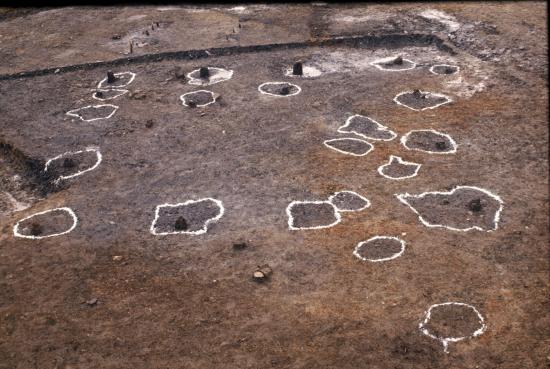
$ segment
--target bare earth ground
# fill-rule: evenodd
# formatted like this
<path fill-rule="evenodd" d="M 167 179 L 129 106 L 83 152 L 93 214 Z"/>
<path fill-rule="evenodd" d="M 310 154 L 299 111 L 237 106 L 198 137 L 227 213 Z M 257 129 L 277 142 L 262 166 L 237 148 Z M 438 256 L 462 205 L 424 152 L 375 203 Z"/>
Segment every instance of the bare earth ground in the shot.
<path fill-rule="evenodd" d="M 0 368 L 549 368 L 550 362 L 548 172 L 548 84 L 546 2 L 491 3 L 466 3 L 371 5 L 182 6 L 1 10 L 0 19 Z M 462 232 L 426 227 L 394 194 L 449 190 L 458 185 L 478 186 L 500 196 L 504 203 L 498 230 Z M 226 213 L 203 234 L 156 236 L 149 232 L 156 205 L 208 197 L 222 200 Z M 422 334 L 418 327 L 430 305 L 450 301 L 465 302 L 478 308 L 488 327 L 481 336 L 450 344 L 446 354 L 440 342 Z M 342 222 L 331 228 L 290 232 L 284 208 L 293 200 L 322 200 L 339 190 L 352 190 L 368 198 L 372 205 L 362 212 L 342 213 Z M 392 141 L 370 141 L 375 149 L 364 157 L 346 156 L 323 146 L 323 140 L 357 136 L 336 132 L 351 114 L 365 114 L 388 126 L 400 136 Z M 100 102 L 91 98 L 92 90 L 108 71 L 137 73 L 126 95 L 107 101 L 120 107 L 110 119 L 85 122 L 66 115 L 69 110 Z M 59 207 L 70 207 L 78 217 L 77 227 L 69 234 L 37 240 L 13 237 L 13 225 L 30 214 Z M 97 145 L 104 159 L 96 169 L 55 186 L 42 170 L 49 157 Z M 451 135 L 459 147 L 454 155 L 434 155 L 405 149 L 398 139 L 411 130 L 431 128 Z M 356 244 L 377 235 L 397 235 L 407 242 L 401 257 L 382 263 L 363 262 L 351 255 Z M 393 97 L 412 88 L 451 95 L 453 103 L 419 113 L 394 103 Z M 417 177 L 393 182 L 376 173 L 392 154 L 422 165 Z M 232 79 L 203 88 L 189 84 L 180 76 L 204 65 L 234 70 Z M 287 81 L 301 86 L 301 94 L 285 98 L 259 94 L 257 87 L 267 81 Z M 200 89 L 211 90 L 222 98 L 205 108 L 183 108 L 178 96 Z M 369 64 L 376 59 L 399 55 L 417 62 L 416 69 L 386 73 Z M 284 70 L 300 59 L 322 71 L 321 76 L 312 79 L 285 77 Z M 186 50 L 211 50 L 211 56 L 194 59 L 186 55 L 132 60 L 135 56 Z M 431 65 L 443 62 L 461 66 L 458 75 L 438 76 L 427 71 Z M 265 284 L 252 281 L 252 272 L 267 263 L 274 272 Z M 106 63 L 21 75 L 16 73 L 99 61 Z M 322 43 L 340 37 L 365 36 L 361 41 Z M 232 245 L 245 240 L 249 247 L 237 251 Z M 243 46 L 272 45 L 261 51 Z M 273 44 L 297 43 L 290 49 Z M 119 58 L 130 58 L 127 62 L 107 63 Z M 129 55 L 129 40 L 137 40 Z"/>

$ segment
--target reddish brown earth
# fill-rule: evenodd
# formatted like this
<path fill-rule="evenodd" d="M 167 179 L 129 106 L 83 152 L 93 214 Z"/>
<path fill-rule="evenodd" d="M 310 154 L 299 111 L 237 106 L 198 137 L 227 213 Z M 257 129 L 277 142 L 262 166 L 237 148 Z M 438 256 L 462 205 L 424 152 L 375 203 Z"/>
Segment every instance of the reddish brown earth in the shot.
<path fill-rule="evenodd" d="M 0 368 L 148 368 L 547 368 L 550 363 L 548 172 L 548 111 L 546 2 L 502 2 L 393 5 L 296 5 L 194 8 L 132 7 L 1 10 L 0 20 Z M 504 204 L 497 230 L 460 232 L 424 226 L 412 210 L 397 200 L 394 194 L 449 190 L 458 185 L 482 187 L 501 197 Z M 479 309 L 488 327 L 481 336 L 450 344 L 446 354 L 441 343 L 423 334 L 418 327 L 430 305 L 451 301 L 465 302 Z M 155 236 L 149 231 L 157 205 L 209 197 L 222 200 L 226 213 L 203 234 Z M 341 222 L 329 229 L 288 231 L 286 207 L 293 200 L 324 201 L 336 191 L 350 190 L 368 198 L 372 205 L 363 211 L 341 213 Z M 323 146 L 323 140 L 356 136 L 336 132 L 353 113 L 370 117 L 400 135 L 392 141 L 369 141 L 375 148 L 363 157 L 344 155 Z M 80 220 L 73 232 L 52 238 L 26 239 L 13 237 L 13 226 L 27 215 L 59 207 L 71 207 Z M 91 146 L 99 147 L 104 159 L 95 170 L 54 185 L 54 174 L 42 172 L 47 159 Z M 430 128 L 448 134 L 459 144 L 456 154 L 439 155 L 405 149 L 398 140 L 409 131 Z M 365 263 L 351 254 L 358 243 L 377 235 L 398 236 L 407 243 L 403 255 L 387 262 Z M 416 89 L 444 93 L 454 101 L 435 109 L 418 112 L 396 104 L 393 99 L 399 92 Z M 93 90 L 108 71 L 137 73 L 126 94 L 104 102 L 92 99 Z M 376 173 L 392 154 L 422 165 L 417 177 L 394 182 Z M 203 87 L 186 84 L 185 74 L 205 65 L 234 70 L 231 80 Z M 440 332 L 468 332 L 477 322 L 450 309 L 441 312 L 431 324 Z M 65 115 L 70 110 L 103 102 L 120 107 L 110 119 L 87 122 Z M 301 86 L 301 92 L 293 97 L 274 97 L 258 93 L 259 84 L 270 81 L 285 81 Z M 397 54 L 418 63 L 416 69 L 385 73 L 369 63 Z M 183 107 L 179 95 L 206 88 L 219 96 L 216 102 L 203 108 Z M 283 72 L 299 59 L 323 72 L 312 79 L 286 77 Z M 429 66 L 444 63 L 461 66 L 456 75 L 434 75 Z M 419 15 L 435 8 L 455 18 L 445 24 Z M 266 263 L 273 271 L 266 282 L 253 281 L 252 273 Z M 212 50 L 209 57 L 191 58 L 194 54 L 165 55 L 165 51 Z M 98 61 L 102 63 L 54 72 L 55 68 Z M 133 54 L 125 55 L 131 38 L 148 45 L 134 46 Z M 338 37 L 364 36 L 363 41 L 329 41 Z M 18 77 L 11 74 L 49 68 L 53 70 Z M 271 45 L 261 50 L 242 46 Z M 159 54 L 147 59 L 135 59 L 144 54 Z M 272 44 L 297 43 L 287 48 Z"/>

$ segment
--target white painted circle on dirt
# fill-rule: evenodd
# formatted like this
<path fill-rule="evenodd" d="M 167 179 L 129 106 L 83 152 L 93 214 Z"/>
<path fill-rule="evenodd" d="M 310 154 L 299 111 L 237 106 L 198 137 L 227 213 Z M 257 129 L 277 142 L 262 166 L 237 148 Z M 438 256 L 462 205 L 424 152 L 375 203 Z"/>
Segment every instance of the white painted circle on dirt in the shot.
<path fill-rule="evenodd" d="M 67 207 L 62 207 L 60 208 L 56 208 L 36 213 L 21 219 L 17 222 L 13 228 L 13 233 L 15 238 L 16 237 L 30 239 L 40 239 L 58 236 L 66 234 L 70 232 L 75 229 L 76 225 L 77 225 L 78 219 L 76 215 L 73 210 Z M 55 211 L 63 211 L 69 214 L 73 222 L 71 226 L 65 231 L 47 235 L 42 236 L 26 235 L 19 233 L 19 226 L 21 222 L 28 220 L 36 216 L 40 215 L 47 214 Z"/>
<path fill-rule="evenodd" d="M 71 110 L 66 113 L 66 115 L 79 118 L 83 121 L 89 122 L 98 120 L 107 119 L 113 116 L 118 109 L 119 107 L 115 105 L 109 104 L 101 104 L 97 105 L 90 105 L 80 108 Z M 78 112 L 89 109 L 99 109 L 104 107 L 108 107 L 112 108 L 112 110 L 108 115 L 100 117 L 88 119 L 84 119 L 84 117 L 78 113 Z"/>
<path fill-rule="evenodd" d="M 258 90 L 260 93 L 272 96 L 279 97 L 289 97 L 294 96 L 300 93 L 302 91 L 301 90 L 300 86 L 287 82 L 265 82 L 258 86 Z M 287 95 L 276 94 L 265 91 L 263 88 L 267 86 L 279 86 L 281 85 L 285 85 L 293 87 L 295 90 L 295 92 L 287 94 Z"/>
<path fill-rule="evenodd" d="M 83 150 L 66 152 L 48 160 L 45 165 L 44 172 L 47 172 L 50 165 L 53 161 L 73 155 L 78 154 L 85 152 L 95 152 L 97 159 L 93 166 L 81 171 L 79 171 L 71 175 L 58 177 L 55 181 L 58 181 L 73 178 L 95 169 L 98 167 L 102 160 L 102 156 L 99 150 L 99 148 L 95 147 L 90 147 Z"/>
<path fill-rule="evenodd" d="M 195 106 L 199 107 L 203 107 L 214 103 L 217 99 L 216 95 L 211 91 L 207 90 L 196 90 L 198 91 L 194 91 L 186 93 L 181 95 L 180 98 L 181 101 L 184 106 L 189 107 L 188 102 L 186 96 L 191 96 L 198 93 L 207 93 L 211 95 L 212 99 L 213 100 L 209 102 L 204 104 L 198 104 Z"/>
<path fill-rule="evenodd" d="M 375 262 L 382 262 L 392 260 L 400 256 L 404 253 L 406 244 L 403 240 L 397 237 L 389 236 L 375 236 L 367 240 L 359 242 L 353 251 L 353 255 L 360 259 L 364 261 Z M 368 247 L 370 243 L 377 240 L 387 240 L 396 241 L 400 243 L 401 250 L 387 257 L 373 259 L 362 256 L 360 252 L 361 252 L 362 248 Z"/>
<path fill-rule="evenodd" d="M 120 72 L 118 73 L 114 73 L 114 76 L 121 79 L 127 79 L 127 81 L 123 83 L 116 83 L 116 82 L 112 84 L 107 83 L 107 76 L 98 83 L 98 89 L 105 89 L 116 88 L 125 87 L 132 83 L 135 78 L 136 74 L 137 73 L 129 72 Z"/>

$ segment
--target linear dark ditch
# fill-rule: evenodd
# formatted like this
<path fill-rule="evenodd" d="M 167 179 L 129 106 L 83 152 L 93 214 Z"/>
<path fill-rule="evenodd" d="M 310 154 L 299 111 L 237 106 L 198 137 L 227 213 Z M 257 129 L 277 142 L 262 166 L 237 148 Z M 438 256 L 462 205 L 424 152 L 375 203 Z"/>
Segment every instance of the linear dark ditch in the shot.
<path fill-rule="evenodd" d="M 423 47 L 434 46 L 441 50 L 455 56 L 456 52 L 451 46 L 438 36 L 431 34 L 387 34 L 385 35 L 375 35 L 340 37 L 302 42 L 241 46 L 224 47 L 198 50 L 172 51 L 121 58 L 108 61 L 102 61 L 64 66 L 0 75 L 0 80 L 10 80 L 71 72 L 81 70 L 89 70 L 102 67 L 111 67 L 149 62 L 159 62 L 169 60 L 189 60 L 251 53 L 310 47 L 343 46 L 358 48 L 380 48 L 395 49 L 404 47 L 417 46 Z"/>

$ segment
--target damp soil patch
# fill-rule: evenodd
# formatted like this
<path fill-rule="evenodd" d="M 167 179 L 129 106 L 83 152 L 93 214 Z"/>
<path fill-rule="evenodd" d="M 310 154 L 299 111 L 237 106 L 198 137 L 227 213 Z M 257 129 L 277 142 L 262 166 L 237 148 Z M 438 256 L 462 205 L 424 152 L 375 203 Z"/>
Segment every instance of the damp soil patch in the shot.
<path fill-rule="evenodd" d="M 350 191 L 341 191 L 336 193 L 329 197 L 329 201 L 336 207 L 338 211 L 343 212 L 347 212 L 360 211 L 365 209 L 370 206 L 370 201 L 364 197 L 354 192 Z"/>
<path fill-rule="evenodd" d="M 455 304 L 449 304 L 447 305 L 440 305 L 431 309 L 430 318 L 423 326 L 430 334 L 438 338 L 467 337 L 472 336 L 476 331 L 482 327 L 478 314 L 472 308 L 467 305 Z"/>
<path fill-rule="evenodd" d="M 346 124 L 339 128 L 337 132 L 344 133 L 353 133 L 368 139 L 388 141 L 393 139 L 397 136 L 396 133 L 390 130 L 385 126 L 374 120 L 368 117 L 360 115 L 355 115 L 347 119 Z"/>
<path fill-rule="evenodd" d="M 65 178 L 72 177 L 81 173 L 92 169 L 97 165 L 100 158 L 99 154 L 97 150 L 83 150 L 73 153 L 69 152 L 61 155 L 48 161 L 45 166 L 45 171 L 49 173 L 52 177 L 59 178 Z"/>
<path fill-rule="evenodd" d="M 428 109 L 432 109 L 451 102 L 451 99 L 444 95 L 430 92 L 426 92 L 418 90 L 405 92 L 400 94 L 395 97 L 394 101 L 411 109 L 418 111 L 420 111 Z"/>
<path fill-rule="evenodd" d="M 286 96 L 292 96 L 297 94 L 302 90 L 298 86 L 287 82 L 268 82 L 259 86 L 259 91 L 266 94 L 285 97 Z"/>
<path fill-rule="evenodd" d="M 221 215 L 223 211 L 220 207 L 219 203 L 210 199 L 202 199 L 204 200 L 193 201 L 186 203 L 174 205 L 162 205 L 157 208 L 158 214 L 153 224 L 154 234 L 175 234 L 179 233 L 198 234 L 205 233 L 210 222 L 217 220 Z"/>
<path fill-rule="evenodd" d="M 377 236 L 365 241 L 359 243 L 354 251 L 354 255 L 365 261 L 386 261 L 397 257 L 404 251 L 404 244 L 402 240 L 394 237 Z"/>
<path fill-rule="evenodd" d="M 435 192 L 418 195 L 399 195 L 400 200 L 412 208 L 421 218 L 421 220 L 425 225 L 446 227 L 455 230 L 465 230 L 476 229 L 489 231 L 497 229 L 500 212 L 502 207 L 502 201 L 493 195 L 479 189 L 471 187 L 460 187 L 448 192 Z"/>
<path fill-rule="evenodd" d="M 68 211 L 61 209 L 54 209 L 54 210 L 30 216 L 28 219 L 21 220 L 18 224 L 17 231 L 20 235 L 27 237 L 38 238 L 51 236 L 57 234 L 62 234 L 73 228 L 75 220 Z"/>
<path fill-rule="evenodd" d="M 407 149 L 432 153 L 441 154 L 454 153 L 456 150 L 456 143 L 449 135 L 432 130 L 414 130 L 416 131 L 411 131 L 402 137 L 401 142 Z"/>
<path fill-rule="evenodd" d="M 289 218 L 289 227 L 292 229 L 308 229 L 325 228 L 334 225 L 340 221 L 340 217 L 335 208 L 329 201 L 320 201 L 318 202 L 297 202 L 291 203 L 287 209 L 287 211 Z"/>
<path fill-rule="evenodd" d="M 366 141 L 358 139 L 350 138 L 341 138 L 337 139 L 328 140 L 324 141 L 324 145 L 331 149 L 344 154 L 356 156 L 363 156 L 369 153 L 373 149 L 373 145 Z"/>

